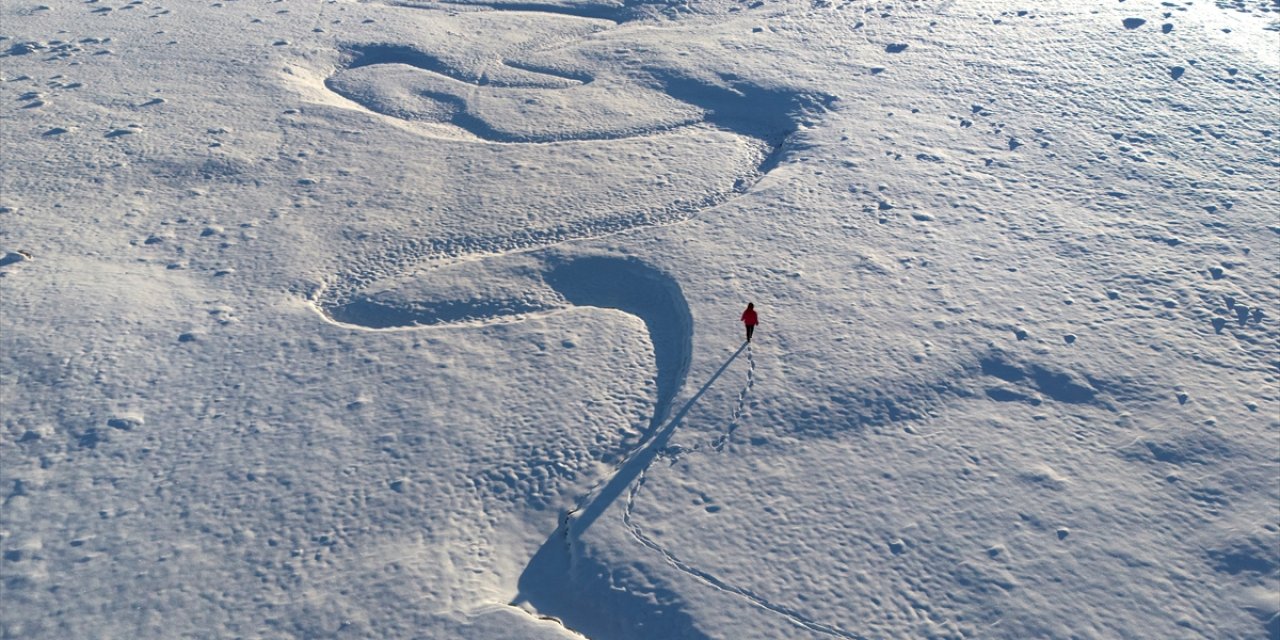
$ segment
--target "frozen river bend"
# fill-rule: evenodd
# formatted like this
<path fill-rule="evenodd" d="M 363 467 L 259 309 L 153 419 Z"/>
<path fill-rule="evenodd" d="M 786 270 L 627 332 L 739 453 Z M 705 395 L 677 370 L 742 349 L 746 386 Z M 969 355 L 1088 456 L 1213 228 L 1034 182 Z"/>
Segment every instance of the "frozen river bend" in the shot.
<path fill-rule="evenodd" d="M 140 637 L 431 638 L 1280 638 L 1280 5 L 1271 0 L 780 2 L 548 3 L 62 0 L 0 6 L 0 638 Z M 744 346 L 737 316 L 749 300 L 762 312 L 755 343 Z"/>

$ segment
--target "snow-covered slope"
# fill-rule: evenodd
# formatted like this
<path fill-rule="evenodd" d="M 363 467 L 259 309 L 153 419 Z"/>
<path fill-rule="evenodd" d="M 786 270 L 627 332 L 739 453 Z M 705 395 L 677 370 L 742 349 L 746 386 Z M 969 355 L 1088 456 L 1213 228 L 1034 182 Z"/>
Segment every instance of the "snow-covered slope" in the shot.
<path fill-rule="evenodd" d="M 539 3 L 63 0 L 0 5 L 0 636 L 7 637 L 694 638 L 1280 638 L 1280 2 L 1002 0 Z M 737 315 L 751 300 L 763 322 L 748 346 Z"/>

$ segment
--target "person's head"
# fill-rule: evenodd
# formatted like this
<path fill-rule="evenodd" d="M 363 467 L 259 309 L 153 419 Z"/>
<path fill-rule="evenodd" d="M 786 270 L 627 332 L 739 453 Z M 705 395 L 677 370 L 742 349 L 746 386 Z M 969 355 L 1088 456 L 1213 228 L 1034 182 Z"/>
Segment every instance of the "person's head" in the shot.
<path fill-rule="evenodd" d="M 749 302 L 747 306 L 747 309 L 753 309 L 754 307 L 754 303 L 750 302 Z"/>

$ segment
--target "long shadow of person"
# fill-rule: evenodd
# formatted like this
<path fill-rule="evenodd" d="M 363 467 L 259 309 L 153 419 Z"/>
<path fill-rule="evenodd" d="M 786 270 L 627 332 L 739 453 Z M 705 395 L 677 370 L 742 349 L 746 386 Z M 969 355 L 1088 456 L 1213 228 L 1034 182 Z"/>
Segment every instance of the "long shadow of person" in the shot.
<path fill-rule="evenodd" d="M 575 548 L 576 543 L 599 518 L 654 461 L 691 409 L 748 346 L 745 341 L 685 404 L 666 425 L 622 463 L 612 477 L 586 497 L 577 509 L 564 515 L 558 527 L 533 556 L 519 579 L 517 597 L 510 603 L 514 606 L 529 604 L 540 614 L 557 619 L 568 628 L 591 637 L 615 637 L 639 634 L 644 637 L 683 638 L 699 639 L 708 637 L 695 628 L 692 618 L 682 611 L 677 594 L 652 585 L 650 594 L 635 594 L 615 587 L 610 568 L 601 561 Z"/>

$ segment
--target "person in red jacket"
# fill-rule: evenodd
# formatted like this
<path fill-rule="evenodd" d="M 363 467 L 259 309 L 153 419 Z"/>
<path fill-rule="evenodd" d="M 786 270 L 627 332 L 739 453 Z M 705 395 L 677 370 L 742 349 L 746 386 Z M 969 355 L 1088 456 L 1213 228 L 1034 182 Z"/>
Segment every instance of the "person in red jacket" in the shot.
<path fill-rule="evenodd" d="M 755 328 L 758 323 L 757 313 L 754 309 L 754 303 L 748 303 L 746 310 L 742 314 L 741 319 L 746 328 L 746 341 L 750 342 Z"/>

